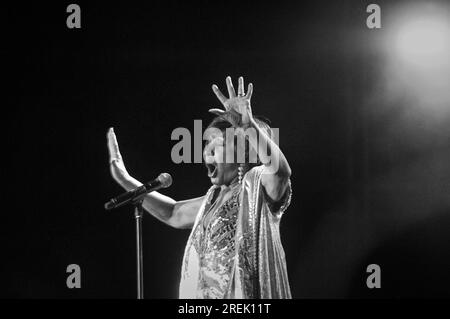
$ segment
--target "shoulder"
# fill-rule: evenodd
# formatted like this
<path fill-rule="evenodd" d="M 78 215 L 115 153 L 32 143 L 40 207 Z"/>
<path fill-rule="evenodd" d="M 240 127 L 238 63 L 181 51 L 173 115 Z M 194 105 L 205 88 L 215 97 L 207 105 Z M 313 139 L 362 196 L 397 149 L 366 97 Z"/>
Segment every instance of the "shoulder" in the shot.
<path fill-rule="evenodd" d="M 264 166 L 263 165 L 259 165 L 252 168 L 245 174 L 244 179 L 245 180 L 247 181 L 256 179 L 260 179 L 261 176 L 264 170 Z"/>
<path fill-rule="evenodd" d="M 261 166 L 256 166 L 249 170 L 244 177 L 243 181 L 248 188 L 252 192 L 264 202 L 268 205 L 269 209 L 274 213 L 281 216 L 281 215 L 287 208 L 290 204 L 292 196 L 292 189 L 290 177 L 287 182 L 287 186 L 282 197 L 278 201 L 274 202 L 270 198 L 266 193 L 265 189 L 261 182 L 261 178 L 263 174 L 265 169 L 264 165 L 259 165 Z"/>

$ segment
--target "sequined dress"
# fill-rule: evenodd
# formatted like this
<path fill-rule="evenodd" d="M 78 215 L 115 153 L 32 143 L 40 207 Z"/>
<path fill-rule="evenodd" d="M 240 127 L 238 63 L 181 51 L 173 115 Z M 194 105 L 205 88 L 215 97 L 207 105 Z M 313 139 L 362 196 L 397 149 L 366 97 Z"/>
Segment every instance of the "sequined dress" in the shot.
<path fill-rule="evenodd" d="M 285 257 L 279 234 L 279 224 L 281 217 L 291 200 L 291 190 L 290 181 L 284 197 L 277 203 L 271 203 L 265 193 L 260 181 L 264 166 L 259 166 L 252 169 L 245 175 L 241 184 L 237 184 L 227 187 L 212 186 L 208 192 L 198 214 L 186 246 L 181 273 L 180 290 L 180 298 L 214 299 L 219 298 L 291 298 L 290 289 L 287 274 Z M 225 201 L 220 200 L 225 193 L 230 193 Z"/>

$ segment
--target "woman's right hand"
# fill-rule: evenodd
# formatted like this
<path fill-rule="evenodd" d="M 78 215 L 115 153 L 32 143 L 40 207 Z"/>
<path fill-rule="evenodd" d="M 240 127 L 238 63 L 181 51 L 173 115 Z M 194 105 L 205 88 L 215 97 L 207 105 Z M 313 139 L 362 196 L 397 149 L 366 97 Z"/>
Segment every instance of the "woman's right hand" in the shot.
<path fill-rule="evenodd" d="M 201 197 L 178 202 L 155 191 L 148 194 L 144 197 L 143 205 L 144 209 L 161 221 L 175 228 L 191 228 L 193 225 L 205 197 Z M 126 191 L 130 191 L 142 185 L 142 183 L 130 176 L 127 171 L 120 153 L 118 143 L 113 128 L 110 128 L 107 133 L 107 144 L 109 152 L 109 159 L 111 175 L 118 184 L 123 187 Z"/>
<path fill-rule="evenodd" d="M 111 174 L 115 181 L 121 185 L 125 182 L 131 178 L 127 171 L 124 164 L 119 148 L 116 136 L 112 127 L 107 131 L 107 143 L 109 154 L 109 161 Z"/>

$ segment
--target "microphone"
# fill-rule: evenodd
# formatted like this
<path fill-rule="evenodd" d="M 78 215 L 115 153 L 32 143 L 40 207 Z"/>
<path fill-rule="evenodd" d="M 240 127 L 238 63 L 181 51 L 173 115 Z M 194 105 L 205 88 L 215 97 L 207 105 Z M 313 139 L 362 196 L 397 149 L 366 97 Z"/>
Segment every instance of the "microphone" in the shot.
<path fill-rule="evenodd" d="M 140 200 L 146 194 L 159 189 L 169 187 L 172 183 L 172 178 L 170 174 L 166 173 L 161 173 L 157 178 L 145 184 L 130 191 L 124 193 L 118 196 L 113 198 L 108 202 L 104 206 L 106 210 L 109 210 L 120 207 L 129 203 L 134 203 Z"/>

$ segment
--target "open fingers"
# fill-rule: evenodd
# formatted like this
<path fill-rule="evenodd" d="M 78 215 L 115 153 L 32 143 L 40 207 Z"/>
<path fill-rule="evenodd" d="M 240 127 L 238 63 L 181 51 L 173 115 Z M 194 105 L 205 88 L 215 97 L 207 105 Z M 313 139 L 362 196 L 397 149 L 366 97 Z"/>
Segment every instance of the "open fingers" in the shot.
<path fill-rule="evenodd" d="M 214 109 L 209 109 L 208 112 L 212 113 L 219 116 L 224 114 L 225 112 L 225 111 L 221 109 L 213 108 Z"/>
<path fill-rule="evenodd" d="M 245 95 L 247 99 L 251 99 L 251 98 L 253 91 L 253 85 L 251 82 L 248 86 L 247 94 Z"/>
<path fill-rule="evenodd" d="M 112 162 L 116 160 L 120 160 L 121 159 L 121 155 L 120 153 L 118 144 L 116 136 L 113 128 L 110 128 L 108 131 L 107 135 L 108 145 L 108 149 L 110 157 L 110 162 Z"/>
<path fill-rule="evenodd" d="M 244 93 L 244 80 L 242 76 L 240 78 L 239 76 L 238 83 L 238 96 L 242 96 L 246 95 Z"/>
<path fill-rule="evenodd" d="M 212 87 L 212 89 L 215 94 L 219 100 L 224 106 L 226 104 L 224 103 L 228 100 L 227 99 L 222 93 L 217 86 L 217 85 L 214 84 Z"/>
<path fill-rule="evenodd" d="M 226 79 L 226 83 L 229 95 L 229 97 L 230 99 L 236 97 L 235 89 L 234 89 L 231 78 L 229 75 Z"/>

